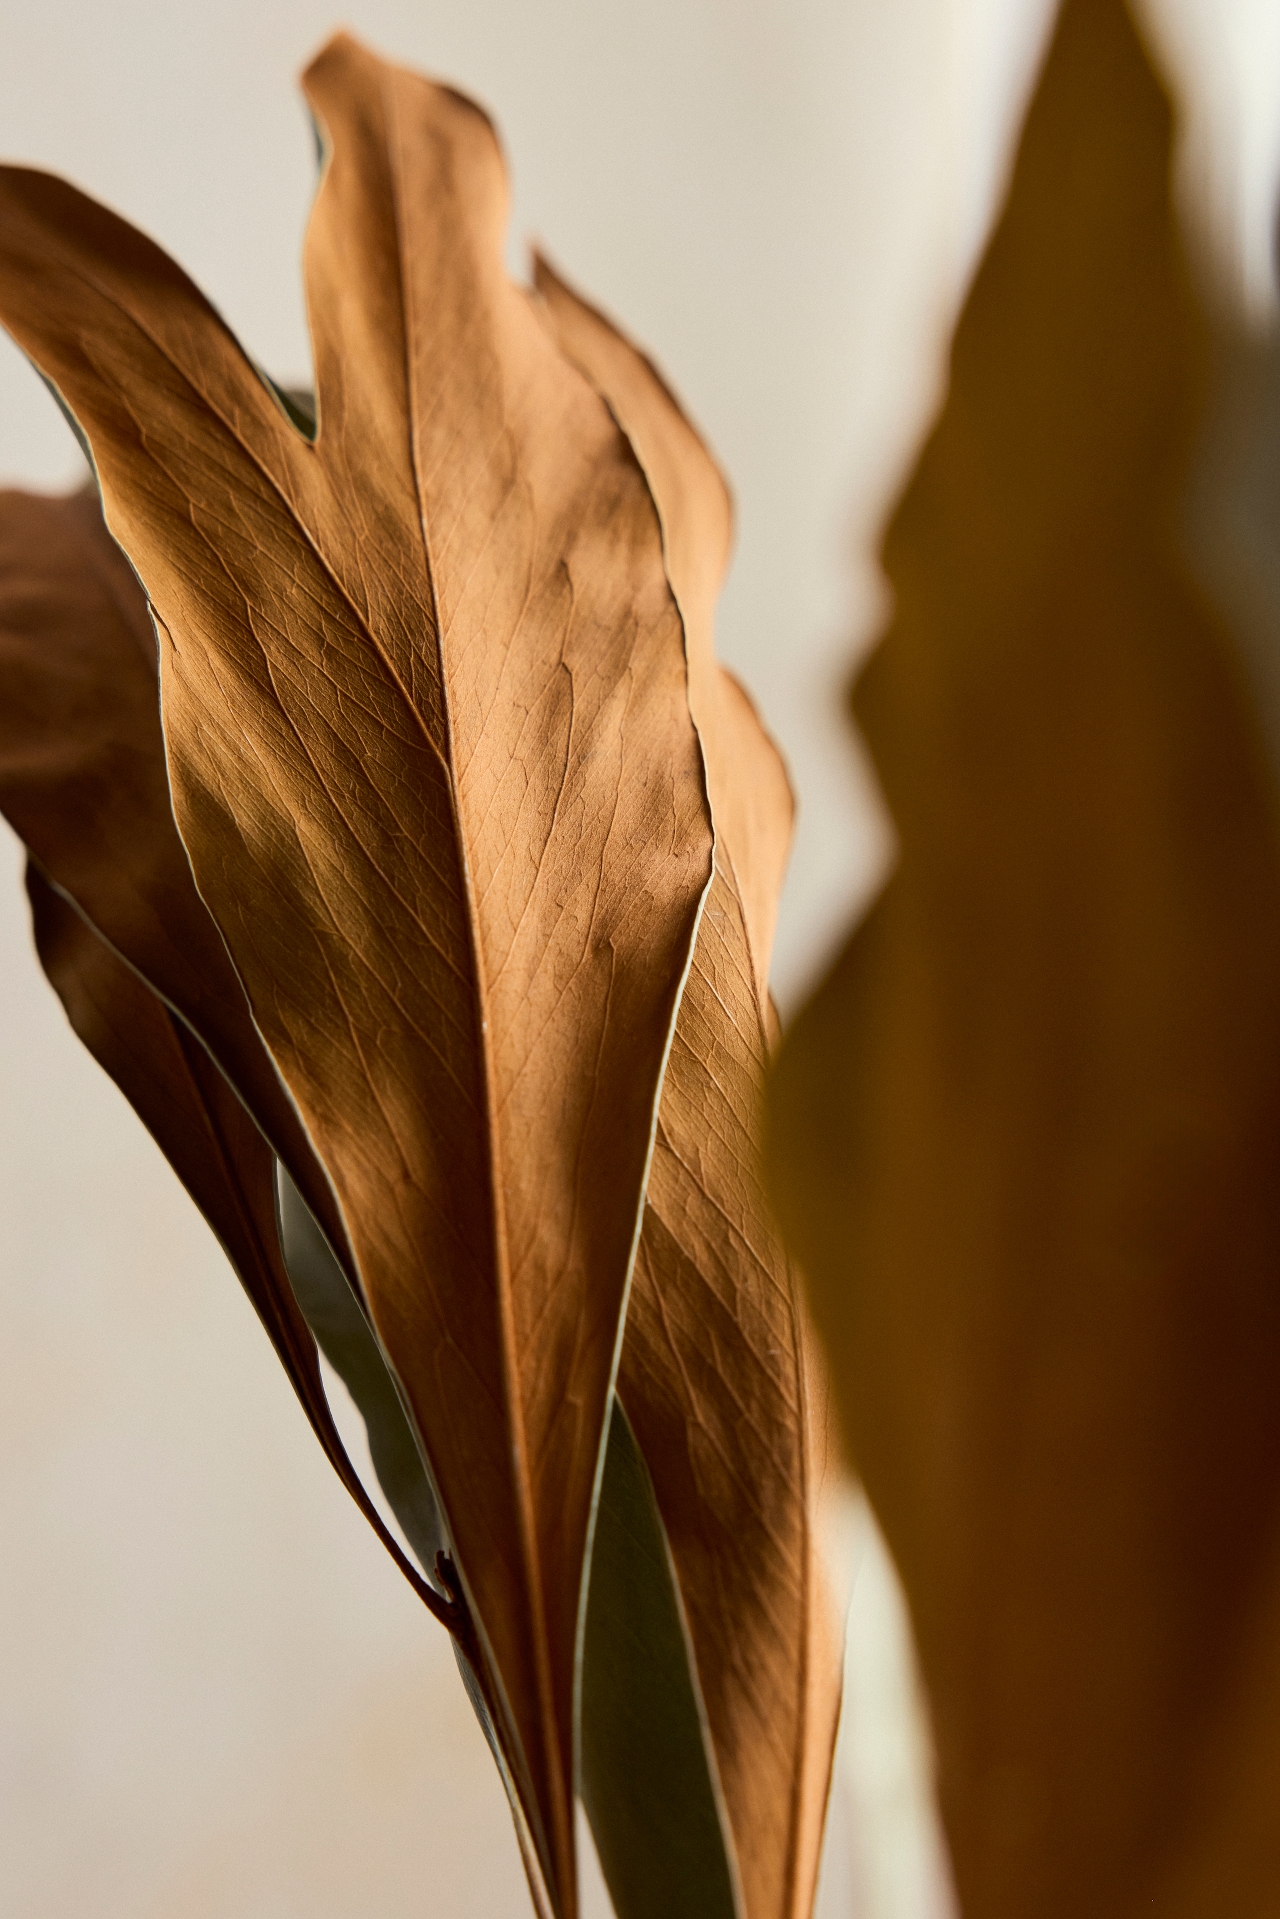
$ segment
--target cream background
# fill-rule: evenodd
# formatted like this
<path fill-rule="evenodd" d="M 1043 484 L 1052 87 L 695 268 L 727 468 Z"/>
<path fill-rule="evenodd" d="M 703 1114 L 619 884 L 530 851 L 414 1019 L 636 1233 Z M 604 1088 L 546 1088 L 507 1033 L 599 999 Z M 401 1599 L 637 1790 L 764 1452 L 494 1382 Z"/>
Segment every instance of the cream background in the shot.
<path fill-rule="evenodd" d="M 120 1098 L 73 1041 L 31 955 L 15 845 L 0 841 L 0 1911 L 6 1919 L 514 1919 L 527 1905 L 501 1793 L 445 1646 L 337 1486 L 220 1254 Z M 722 650 L 750 682 L 791 760 L 803 810 L 776 967 L 783 1008 L 793 1006 L 887 855 L 887 839 L 836 697 L 884 609 L 871 554 L 875 533 L 938 396 L 944 333 L 981 236 L 1045 16 L 1044 0 L 539 0 L 366 0 L 349 22 L 381 50 L 454 80 L 491 106 L 514 162 L 514 233 L 537 233 L 563 268 L 654 350 L 708 432 L 739 490 L 740 550 L 723 608 Z M 285 377 L 307 376 L 297 261 L 313 171 L 292 74 L 334 22 L 326 0 L 213 0 L 197 13 L 150 0 L 7 0 L 0 21 L 0 153 L 65 173 L 151 231 L 191 269 L 259 359 Z M 848 1706 L 822 1909 L 876 1919 L 944 1919 L 947 1891 L 923 1788 L 928 1768 L 894 1582 L 863 1508 L 850 1498 L 834 1519 L 853 1589 Z M 1191 191 L 1224 274 L 1256 311 L 1265 305 L 1280 93 L 1280 0 L 1166 0 L 1159 17 L 1193 102 Z M 76 468 L 67 433 L 26 365 L 0 340 L 0 479 L 60 487 Z"/>

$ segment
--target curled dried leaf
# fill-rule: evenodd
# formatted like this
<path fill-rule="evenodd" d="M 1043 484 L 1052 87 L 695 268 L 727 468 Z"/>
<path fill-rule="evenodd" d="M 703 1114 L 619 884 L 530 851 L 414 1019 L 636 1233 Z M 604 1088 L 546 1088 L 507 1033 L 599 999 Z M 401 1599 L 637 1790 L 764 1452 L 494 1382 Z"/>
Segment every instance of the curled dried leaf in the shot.
<path fill-rule="evenodd" d="M 792 800 L 783 762 L 742 689 L 714 658 L 714 610 L 729 552 L 732 510 L 722 476 L 660 376 L 640 353 L 540 260 L 536 279 L 560 343 L 607 399 L 646 473 L 661 517 L 668 572 L 688 636 L 690 703 L 703 748 L 716 835 L 716 869 L 699 929 L 661 1096 L 656 1144 L 619 1373 L 619 1393 L 649 1469 L 680 1582 L 743 1909 L 750 1919 L 804 1919 L 812 1906 L 838 1708 L 840 1668 L 815 1538 L 818 1475 L 801 1300 L 762 1186 L 761 1107 L 767 1048 L 769 952 L 791 831 Z"/>

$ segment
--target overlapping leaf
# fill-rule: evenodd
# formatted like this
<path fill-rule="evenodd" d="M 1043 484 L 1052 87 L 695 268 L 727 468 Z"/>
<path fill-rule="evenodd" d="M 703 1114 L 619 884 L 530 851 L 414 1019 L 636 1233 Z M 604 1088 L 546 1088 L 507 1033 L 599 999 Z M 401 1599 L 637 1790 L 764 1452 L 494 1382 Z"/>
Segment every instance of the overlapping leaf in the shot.
<path fill-rule="evenodd" d="M 261 1128 L 277 1116 L 280 1082 L 252 1024 L 215 927 L 195 889 L 170 808 L 159 710 L 155 637 L 144 593 L 105 528 L 95 488 L 64 498 L 0 494 L 0 807 L 47 859 L 57 884 L 33 861 L 27 875 L 37 949 L 75 1031 L 135 1108 L 227 1251 L 338 1474 L 416 1591 L 454 1636 L 468 1687 L 491 1742 L 495 1737 L 469 1618 L 442 1581 L 438 1559 L 450 1546 L 415 1433 L 359 1296 L 296 1181 L 325 1195 L 328 1182 L 288 1104 L 283 1113 L 288 1159 L 275 1155 Z M 377 1478 L 426 1576 L 405 1558 L 370 1501 L 335 1429 L 316 1361 L 317 1340 L 362 1412 Z M 494 1750 L 512 1796 L 518 1836 L 528 1859 L 531 1835 L 503 1754 Z M 214 1060 L 218 1053 L 239 1068 L 240 1098 Z M 188 1010 L 185 1020 L 174 1015 L 154 977 Z M 213 1014 L 197 1042 L 192 1025 L 209 1003 Z M 119 953 L 94 921 L 109 927 L 123 943 Z"/>
<path fill-rule="evenodd" d="M 780 759 L 740 687 L 714 660 L 713 611 L 730 549 L 731 514 L 725 481 L 650 363 L 540 261 L 537 278 L 559 341 L 610 403 L 647 475 L 662 520 L 667 566 L 687 634 L 690 702 L 704 750 L 716 835 L 716 867 L 681 1004 L 659 1112 L 658 1133 L 619 1375 L 619 1392 L 647 1462 L 678 1574 L 748 1919 L 805 1918 L 812 1902 L 836 1721 L 839 1675 L 813 1539 L 817 1484 L 799 1295 L 761 1188 L 760 1125 L 766 1042 L 768 960 L 791 823 L 790 793 Z"/>
<path fill-rule="evenodd" d="M 239 983 L 194 882 L 170 809 L 159 714 L 155 638 L 143 591 L 107 531 L 93 488 L 65 498 L 0 493 L 0 806 L 39 861 L 28 872 L 38 950 L 77 1033 L 136 1108 L 229 1253 L 330 1456 L 367 1516 L 375 1517 L 333 1428 L 315 1361 L 314 1332 L 364 1412 L 379 1478 L 428 1575 L 443 1544 L 422 1512 L 430 1493 L 400 1401 L 348 1277 L 328 1248 L 301 1189 L 336 1217 L 326 1181 L 251 1022 Z M 321 1243 L 331 1275 L 323 1302 L 314 1279 L 299 1313 L 296 1275 L 280 1265 L 276 1187 L 283 1182 L 286 1226 Z M 450 1616 L 394 1546 L 392 1554 L 439 1616 Z M 239 1070 L 240 1099 L 215 1062 L 229 1058 Z M 302 1261 L 304 1278 L 318 1269 L 318 1254 Z M 281 1146 L 280 1174 L 266 1132 Z"/>
<path fill-rule="evenodd" d="M 591 1551 L 589 1594 L 584 1624 L 580 1700 L 580 1789 L 616 1919 L 644 1919 L 659 1912 L 674 1919 L 739 1919 L 741 1909 L 731 1836 L 728 1832 L 674 1564 L 652 1482 L 625 1411 L 615 1395 Z"/>
<path fill-rule="evenodd" d="M 596 917 L 619 824 L 648 826 L 650 898 L 667 882 L 668 946 L 614 901 L 602 1040 L 659 1068 L 681 963 L 679 905 L 696 906 L 701 794 L 678 759 L 693 708 L 715 814 L 717 855 L 665 1081 L 621 1384 L 650 1467 L 617 1412 L 604 1478 L 585 1685 L 587 1791 L 619 1909 L 802 1915 L 811 1903 L 838 1688 L 813 1547 L 814 1472 L 801 1313 L 759 1189 L 758 1144 L 768 953 L 791 820 L 786 777 L 745 696 L 714 664 L 711 622 L 731 530 L 724 482 L 650 366 L 543 269 L 551 329 L 627 433 L 534 344 L 533 312 L 494 271 L 493 151 L 473 109 L 337 43 L 311 72 L 312 92 L 341 138 L 310 236 L 309 275 L 320 378 L 322 476 L 192 288 L 141 240 L 52 182 L 10 175 L 16 328 L 90 434 L 114 518 L 150 584 L 163 640 L 170 757 L 198 872 L 222 925 L 210 920 L 173 822 L 156 721 L 150 620 L 135 581 L 106 536 L 94 501 L 6 500 L 6 687 L 17 694 L 0 762 L 6 808 L 84 917 L 31 874 L 42 955 L 79 1031 L 143 1114 L 236 1259 L 327 1445 L 336 1445 L 299 1306 L 364 1410 L 379 1476 L 425 1567 L 451 1542 L 378 1344 L 312 1213 L 355 1274 L 340 1208 L 376 1191 L 332 1098 L 349 1085 L 353 1060 L 301 1059 L 316 1020 L 249 911 L 265 904 L 237 863 L 277 874 L 338 998 L 353 978 L 364 995 L 347 1038 L 403 1159 L 404 1081 L 367 1069 L 397 1033 L 362 973 L 407 958 L 391 904 L 433 907 L 425 996 L 445 1033 L 408 1032 L 465 1078 L 466 983 L 486 1038 L 493 953 L 522 980 L 524 1017 L 550 962 L 543 1031 L 560 1016 L 578 852 L 596 831 Z M 563 1906 L 573 1886 L 554 1828 L 568 1773 L 556 1673 L 519 1721 L 508 1688 L 530 1674 L 416 1580 L 469 1649 L 536 1880 Z M 542 1180 L 568 1130 L 576 1210 L 588 1214 L 578 1161 L 595 1155 L 638 1203 L 644 1173 L 625 1159 L 645 1130 L 635 1101 L 619 1142 L 591 1138 L 589 1108 L 610 1078 L 599 1057 L 568 1087 L 562 1071 L 538 1081 L 547 1141 L 518 1132 L 515 1205 L 501 1192 L 496 1226 L 524 1226 L 537 1276 L 539 1210 L 519 1188 L 526 1160 Z M 413 110 L 418 150 L 447 202 L 427 237 L 457 275 L 458 310 L 419 325 L 424 236 L 407 237 L 401 215 Z M 447 1342 L 476 1307 L 465 1293 L 408 1323 L 385 1261 L 382 1329 L 400 1369 L 422 1378 L 425 1326 Z M 517 1111 L 536 1070 L 499 1025 L 479 1063 Z M 550 1567 L 577 1591 L 573 1527 L 522 1595 L 536 1642 Z M 540 1258 L 567 1254 L 595 1284 L 602 1211 L 596 1202 L 575 1249 L 553 1222 Z M 687 694 L 665 584 L 652 566 L 655 526 L 630 445 L 659 507 L 665 563 L 688 640 Z M 271 1153 L 187 1025 L 199 1035 L 279 1150 L 282 1265 L 270 1213 Z M 454 1225 L 455 1284 L 495 1223 L 465 1197 Z M 38 231 L 51 246 L 63 299 L 21 299 Z M 429 878 L 388 856 L 387 811 L 408 809 Z M 433 778 L 425 741 L 455 816 L 454 870 L 429 832 Z M 537 1488 L 516 1485 L 518 1549 L 537 1548 Z M 431 396 L 399 475 L 387 455 L 425 386 Z M 345 379 L 353 341 L 377 367 L 370 390 Z M 553 1665 L 571 1614 L 562 1610 L 533 1656 Z M 520 1326 L 501 1326 L 509 1372 L 529 1357 Z M 629 1632 L 648 1640 L 652 1671 L 619 1654 Z M 671 1543 L 684 1611 L 674 1595 L 650 1483 Z M 478 648 L 496 633 L 509 656 L 487 675 Z M 364 793 L 352 741 L 383 764 Z M 588 941 L 566 978 L 570 997 L 597 955 Z M 622 1035 L 606 1030 L 622 957 Z M 456 769 L 459 733 L 488 776 Z M 408 612 L 436 619 L 452 615 L 415 644 Z M 277 1070 L 331 1161 L 323 1169 Z M 477 897 L 464 870 L 476 852 L 489 866 Z M 538 1732 L 561 1748 L 538 1777 Z M 627 1033 L 649 987 L 649 1034 Z M 276 394 L 308 439 L 315 418 Z M 600 744 L 613 819 L 599 813 Z M 560 858 L 555 885 L 540 886 L 548 847 Z M 215 1178 L 192 1143 L 216 1139 Z M 101 334 L 86 353 L 85 298 Z M 640 701 L 624 680 L 650 668 Z M 656 1717 L 646 1683 L 670 1694 Z"/>
<path fill-rule="evenodd" d="M 277 1350 L 319 1440 L 346 1486 L 416 1590 L 444 1617 L 444 1609 L 388 1533 L 350 1463 L 331 1417 L 317 1362 L 315 1344 L 282 1264 L 276 1228 L 274 1155 L 244 1107 L 198 1041 L 32 863 L 27 874 L 37 949 L 78 1036 L 125 1094 L 161 1145 L 227 1252 Z"/>
<path fill-rule="evenodd" d="M 750 1912 L 801 1911 L 812 1887 L 837 1683 L 814 1568 L 797 1308 L 754 1177 L 762 1004 L 747 972 L 740 910 L 724 925 L 737 883 L 721 874 L 718 903 L 704 921 L 663 1108 L 658 1204 L 648 1209 L 623 1376 L 628 1400 L 649 1430 L 684 1576 Z M 153 876 L 168 804 L 156 699 L 154 645 L 145 601 L 87 493 L 64 501 L 9 495 L 0 500 L 0 642 L 8 729 L 0 759 L 0 800 L 32 838 L 61 859 L 62 880 L 127 937 L 114 897 L 140 891 L 135 866 Z M 707 1760 L 680 1743 L 703 1743 L 679 1641 L 660 1657 L 664 1571 L 635 1582 L 636 1498 L 617 1491 L 612 1452 L 605 1479 L 586 1684 L 590 1696 L 586 1787 L 600 1827 L 627 1829 L 607 1861 L 618 1910 L 710 1911 L 728 1850 L 692 1818 Z M 151 1126 L 260 1301 L 255 1259 L 275 1274 L 276 1318 L 263 1314 L 292 1372 L 291 1328 L 312 1351 L 274 1254 L 269 1151 L 199 1047 L 130 970 L 32 873 L 41 953 L 79 1032 Z M 586 325 L 579 358 L 605 353 L 593 373 L 605 391 L 632 383 L 629 425 L 646 452 L 672 540 L 686 539 L 681 605 L 699 608 L 687 569 L 705 551 L 712 563 L 697 633 L 698 667 L 711 679 L 711 609 L 727 549 L 727 497 L 718 473 L 645 362 L 544 271 L 541 280 L 567 334 Z M 405 1451 L 398 1402 L 351 1292 L 302 1212 L 285 1175 L 284 1247 L 307 1319 L 364 1410 L 381 1483 L 428 1570 L 435 1544 L 417 1511 L 429 1489 Z M 740 735 L 736 760 L 719 764 L 716 789 L 736 830 L 721 835 L 723 861 L 779 884 L 791 804 L 779 763 L 740 691 L 723 682 Z M 191 1005 L 190 968 L 210 943 L 197 924 L 205 914 L 169 821 L 177 858 L 152 886 L 164 924 L 166 894 L 197 936 L 169 952 L 167 985 Z M 209 1163 L 257 1197 L 252 1258 L 207 1186 Z M 758 968 L 763 980 L 773 901 L 757 885 Z M 681 511 L 680 482 L 703 485 L 703 526 Z M 673 1176 L 668 1124 L 684 1131 L 685 1166 Z M 642 1726 L 620 1725 L 632 1704 L 617 1691 L 634 1679 Z M 328 1420 L 311 1354 L 309 1411 Z M 609 1585 L 613 1535 L 623 1542 L 617 1591 Z M 189 1147 L 209 1138 L 210 1104 L 219 1142 L 213 1156 Z M 717 1003 L 707 1003 L 708 952 L 719 976 Z M 761 1363 L 766 1354 L 789 1355 L 790 1374 Z M 692 1163 L 713 1140 L 722 1144 L 693 1177 Z M 726 1237 L 716 1209 L 728 1205 L 737 1225 Z M 680 455 L 672 468 L 660 464 L 668 439 Z M 145 940 L 133 940 L 139 966 L 152 958 Z"/>
<path fill-rule="evenodd" d="M 1272 1911 L 1280 1894 L 1274 1744 L 1280 1511 L 1280 857 L 1274 789 L 1236 658 L 1176 558 L 1177 510 L 1205 398 L 1208 338 L 1170 210 L 1171 113 L 1120 0 L 1065 0 L 1004 213 L 957 330 L 946 407 L 886 537 L 896 614 L 856 699 L 902 840 L 893 880 L 787 1039 L 771 1104 L 775 1189 L 829 1348 L 849 1443 L 904 1576 L 933 1707 L 942 1801 L 965 1919 Z"/>
<path fill-rule="evenodd" d="M 624 1291 L 632 1259 L 662 1068 L 710 863 L 711 828 L 686 690 L 683 640 L 647 486 L 605 406 L 558 352 L 501 267 L 504 177 L 489 123 L 460 97 L 387 67 L 340 38 L 310 68 L 306 90 L 333 149 L 308 237 L 307 276 L 320 423 L 314 444 L 299 433 L 186 276 L 139 235 L 59 182 L 11 169 L 0 178 L 0 311 L 67 403 L 92 444 L 110 525 L 145 582 L 160 633 L 163 709 L 174 806 L 188 854 L 264 1041 L 329 1176 L 368 1304 L 422 1434 L 483 1651 L 490 1694 L 554 1904 L 573 1910 L 571 1707 L 580 1568 Z"/>
<path fill-rule="evenodd" d="M 191 1025 L 227 1070 L 337 1247 L 346 1245 L 332 1195 L 273 1065 L 255 1033 L 240 982 L 197 890 L 174 822 L 158 730 L 155 637 L 139 584 L 103 525 L 100 504 L 92 488 L 63 501 L 7 492 L 0 499 L 0 807 L 45 873 L 78 907 L 111 946 Z"/>

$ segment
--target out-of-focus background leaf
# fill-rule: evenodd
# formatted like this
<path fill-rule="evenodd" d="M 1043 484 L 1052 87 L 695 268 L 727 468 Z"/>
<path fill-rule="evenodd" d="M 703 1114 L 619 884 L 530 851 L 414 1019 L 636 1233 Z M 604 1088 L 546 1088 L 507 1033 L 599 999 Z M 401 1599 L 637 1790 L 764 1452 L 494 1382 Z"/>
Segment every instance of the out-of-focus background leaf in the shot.
<path fill-rule="evenodd" d="M 339 1492 L 219 1251 L 141 1130 L 69 1032 L 32 956 L 16 845 L 0 895 L 5 1020 L 0 1035 L 0 1572 L 0 1906 L 24 1915 L 228 1919 L 523 1915 L 527 1898 L 500 1788 L 446 1646 Z M 657 355 L 723 459 L 739 498 L 739 553 L 720 616 L 720 648 L 754 691 L 791 761 L 802 810 L 775 971 L 785 1014 L 817 975 L 884 856 L 884 828 L 845 725 L 840 689 L 885 606 L 872 552 L 881 520 L 937 404 L 946 335 L 982 233 L 1045 24 L 1044 0 L 714 0 L 607 9 L 572 0 L 519 8 L 510 0 L 369 0 L 349 23 L 387 54 L 451 76 L 494 108 L 515 163 L 515 219 Z M 297 259 L 314 176 L 293 75 L 334 22 L 319 0 L 175 10 L 148 0 L 54 0 L 6 17 L 0 75 L 0 152 L 66 173 L 149 230 L 196 275 L 263 363 L 302 383 L 308 376 Z M 839 1521 L 854 1579 L 848 1719 L 822 1910 L 933 1919 L 946 1908 L 918 1799 L 924 1761 L 918 1724 L 903 1710 L 902 1612 L 864 1509 L 854 1501 Z M 1274 0 L 1163 0 L 1161 28 L 1194 86 L 1196 173 L 1232 275 L 1258 300 L 1269 258 L 1280 18 Z M 75 452 L 42 387 L 0 340 L 0 479 L 60 487 L 76 477 Z"/>
<path fill-rule="evenodd" d="M 1274 1715 L 1280 1512 L 1280 1126 L 1280 797 L 1242 652 L 1190 576 L 1181 530 L 1213 388 L 1212 318 L 1228 304 L 1197 289 L 1171 201 L 1174 115 L 1123 0 L 1065 0 L 1020 146 L 1010 195 L 956 331 L 947 402 L 884 538 L 896 616 L 859 682 L 854 705 L 901 836 L 895 874 L 786 1038 L 771 1097 L 771 1164 L 784 1227 L 807 1269 L 849 1447 L 903 1574 L 933 1709 L 940 1797 L 965 1919 L 1272 1910 L 1280 1893 L 1280 1804 L 1260 1728 Z"/>

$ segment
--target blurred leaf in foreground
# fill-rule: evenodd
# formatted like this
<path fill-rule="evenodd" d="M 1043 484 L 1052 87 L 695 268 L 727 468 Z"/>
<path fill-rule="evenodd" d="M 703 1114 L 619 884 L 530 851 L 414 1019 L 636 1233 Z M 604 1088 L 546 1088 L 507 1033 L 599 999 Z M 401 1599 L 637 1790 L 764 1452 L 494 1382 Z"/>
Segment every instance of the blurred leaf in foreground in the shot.
<path fill-rule="evenodd" d="M 1175 539 L 1207 390 L 1211 340 L 1171 210 L 1172 112 L 1121 0 L 1066 0 L 1025 130 L 1007 205 L 958 325 L 946 406 L 889 529 L 884 553 L 897 611 L 855 701 L 901 837 L 898 870 L 788 1037 L 771 1095 L 771 1179 L 831 1357 L 846 1438 L 904 1577 L 933 1710 L 941 1800 L 965 1919 L 1274 1913 L 1280 1901 L 1280 1389 L 1280 840 L 1261 732 L 1233 646 L 1184 573 Z"/>

